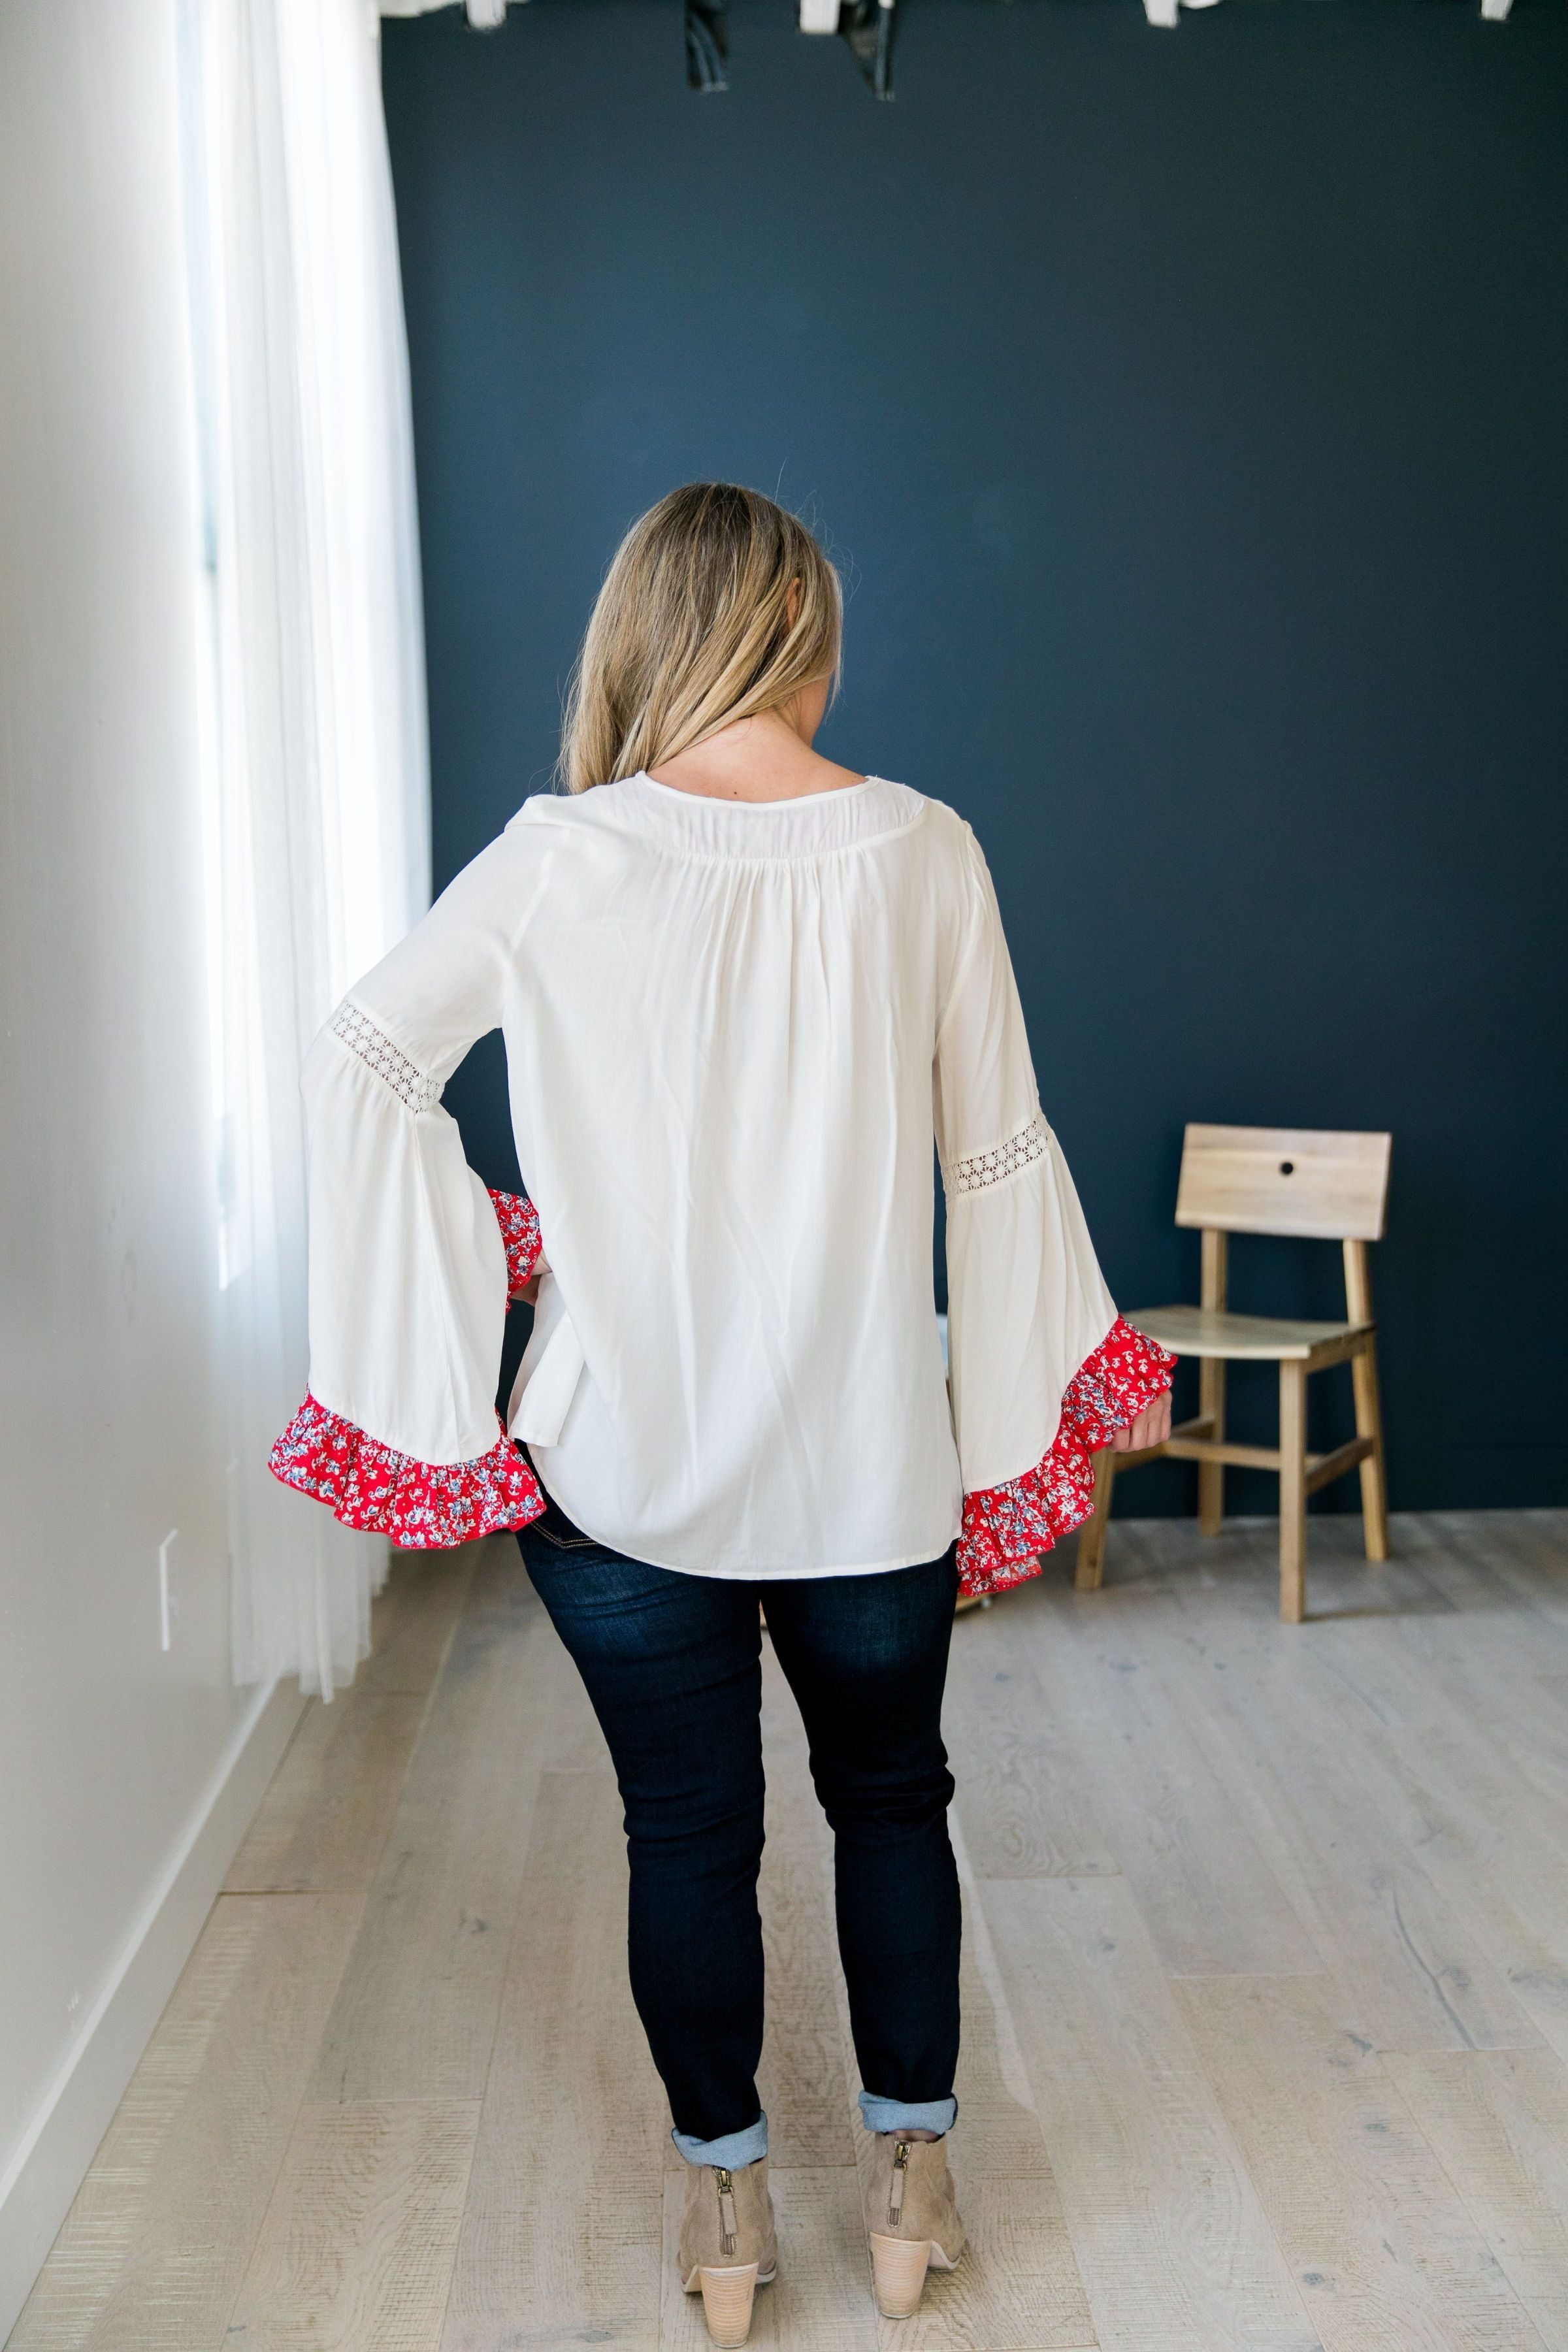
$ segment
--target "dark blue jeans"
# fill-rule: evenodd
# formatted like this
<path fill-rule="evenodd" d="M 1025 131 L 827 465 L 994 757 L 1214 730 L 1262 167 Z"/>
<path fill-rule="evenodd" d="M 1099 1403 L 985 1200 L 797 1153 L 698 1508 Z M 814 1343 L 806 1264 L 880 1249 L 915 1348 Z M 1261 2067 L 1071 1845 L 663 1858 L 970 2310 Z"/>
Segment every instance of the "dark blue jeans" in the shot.
<path fill-rule="evenodd" d="M 939 1724 L 957 1580 L 953 1555 L 889 1573 L 759 1582 L 719 1580 L 638 1563 L 583 1536 L 554 1505 L 518 1537 L 531 1577 L 580 1673 L 611 1750 L 624 1804 L 630 1864 L 629 1958 L 632 1992 L 680 2136 L 703 2144 L 749 2131 L 761 2113 L 755 2081 L 763 2032 L 763 1954 L 756 1891 L 763 1833 L 759 1605 L 805 1725 L 814 1784 L 835 1837 L 837 1931 L 858 2066 L 874 2128 L 879 2100 L 910 2106 L 951 2098 L 959 2043 L 960 1895 L 945 1816 L 953 1790 Z"/>

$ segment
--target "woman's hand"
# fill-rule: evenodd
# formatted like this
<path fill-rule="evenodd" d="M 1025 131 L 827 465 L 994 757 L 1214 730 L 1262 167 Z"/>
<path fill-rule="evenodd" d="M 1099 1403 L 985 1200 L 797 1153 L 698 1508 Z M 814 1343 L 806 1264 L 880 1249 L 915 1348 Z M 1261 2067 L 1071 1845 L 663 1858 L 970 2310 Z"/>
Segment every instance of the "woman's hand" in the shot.
<path fill-rule="evenodd" d="M 1169 1437 L 1171 1426 L 1171 1395 L 1168 1389 L 1131 1423 L 1116 1432 L 1111 1438 L 1110 1450 L 1123 1453 L 1138 1452 L 1163 1443 Z"/>
<path fill-rule="evenodd" d="M 542 1254 L 535 1263 L 533 1270 L 527 1281 L 517 1290 L 510 1294 L 512 1298 L 532 1305 L 536 1304 L 542 1276 L 551 1270 Z"/>

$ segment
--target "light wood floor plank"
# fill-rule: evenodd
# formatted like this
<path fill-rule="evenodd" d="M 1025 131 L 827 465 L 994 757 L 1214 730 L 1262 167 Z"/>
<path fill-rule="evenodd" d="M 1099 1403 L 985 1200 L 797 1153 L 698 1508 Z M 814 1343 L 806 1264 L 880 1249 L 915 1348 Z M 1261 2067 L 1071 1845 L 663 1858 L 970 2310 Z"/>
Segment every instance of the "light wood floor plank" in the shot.
<path fill-rule="evenodd" d="M 268 1919 L 278 1915 L 258 1902 L 221 1903 L 208 1919 L 7 2344 L 7 2352 L 81 2352 L 121 2273 L 137 2226 L 161 2177 L 166 2150 L 216 2036 L 227 2032 L 229 2004 L 247 1978 Z"/>
<path fill-rule="evenodd" d="M 599 1771 L 547 1772 L 542 1782 L 531 1840 L 521 1870 L 525 1896 L 518 1915 L 453 2280 L 443 2352 L 510 2352 L 512 2347 L 602 2341 L 654 2352 L 660 2328 L 663 2183 L 668 2114 L 629 1995 L 625 1958 L 626 1865 L 619 1801 L 606 1757 Z"/>
<path fill-rule="evenodd" d="M 483 2095 L 512 1927 L 522 1889 L 535 1794 L 565 1689 L 561 1647 L 511 1545 L 487 1547 L 475 1565 L 469 1598 L 415 1750 L 350 1962 L 310 2086 L 311 2102 L 412 2098 L 469 2099 Z"/>
<path fill-rule="evenodd" d="M 1361 2032 L 1382 2047 L 1511 2046 L 1542 2034 L 1568 2055 L 1568 1890 L 1562 1811 L 1523 1776 L 1511 1753 L 1515 1729 L 1538 1704 L 1530 1666 L 1539 1654 L 1537 1612 L 1485 1574 L 1491 1555 L 1479 1549 L 1472 1616 L 1423 1611 L 1382 1622 L 1316 1622 L 1300 1635 L 1236 1605 L 1234 1584 L 1178 1600 L 1178 1581 L 1125 1628 L 1127 1641 L 1163 1642 L 1167 1672 L 1184 1674 L 1191 1692 L 1190 1717 L 1215 1766 L 1249 1811 L 1254 1832 L 1347 1989 L 1360 1985 Z M 1458 1559 L 1485 1519 L 1467 1517 L 1444 1544 Z M 1433 1544 L 1417 1546 L 1402 1518 L 1400 1545 L 1429 1559 Z M 1543 1740 L 1552 1736 L 1549 1699 L 1537 1724 Z"/>
<path fill-rule="evenodd" d="M 1469 2033 L 1474 2047 L 1526 2045 L 1542 2034 L 1568 2057 L 1568 1864 L 1556 1808 L 1510 1765 L 1508 1744 L 1456 1717 L 1399 1736 L 1371 1735 L 1359 1743 L 1366 1789 L 1406 1855 L 1413 1855 L 1455 1926 L 1445 1938 L 1449 1956 L 1445 1990 L 1470 2024 L 1489 2019 L 1490 2030 Z M 1478 1975 L 1467 1954 L 1484 1953 L 1486 1975 Z M 1486 2007 L 1479 2020 L 1473 2007 L 1479 1992 Z M 1498 1985 L 1507 1984 L 1507 2006 L 1498 1998 Z"/>
<path fill-rule="evenodd" d="M 1516 1624 L 1512 1652 L 1486 1656 L 1498 1637 L 1491 1631 L 1477 1659 L 1432 1657 L 1413 1648 L 1405 1630 L 1397 1659 L 1375 1661 L 1373 1699 L 1402 1736 L 1373 1760 L 1382 1778 L 1380 1801 L 1421 1864 L 1540 2032 L 1568 2058 L 1568 1788 L 1559 1789 L 1565 1727 L 1551 1688 L 1556 1677 L 1532 1675 L 1533 1623 Z M 1362 1685 L 1373 1681 L 1363 1661 Z"/>
<path fill-rule="evenodd" d="M 1384 2060 L 1391 2077 L 1552 2352 L 1568 2352 L 1568 2067 L 1551 2051 L 1396 2053 Z"/>
<path fill-rule="evenodd" d="M 226 1893 L 299 1892 L 368 1884 L 381 1858 L 425 1711 L 424 1697 L 352 1690 L 327 1703 L 310 1701 L 226 1879 Z"/>
<path fill-rule="evenodd" d="M 1331 1978 L 1188 1980 L 1174 1988 L 1261 2199 L 1328 2352 L 1541 2352 L 1543 2339 L 1408 2109 L 1382 2058 L 1347 2023 Z"/>
<path fill-rule="evenodd" d="M 1143 1639 L 1150 1602 L 1119 1619 L 1056 1614 L 1058 1629 L 1071 1625 L 1070 1638 L 1047 1638 L 1048 1619 L 1029 1596 L 1020 1595 L 1020 1646 L 1027 1643 L 1043 1714 L 1070 1737 L 1088 1773 L 1110 1852 L 1134 1889 L 1141 1916 L 1165 1968 L 1179 1973 L 1294 1971 L 1321 1965 L 1311 1937 L 1258 1843 L 1245 1809 L 1216 1774 L 1195 1731 L 1186 1699 L 1154 1665 Z"/>
<path fill-rule="evenodd" d="M 1110 2352 L 1317 2352 L 1318 2339 L 1175 2003 L 1126 1879 L 986 1881 L 980 1889 L 1100 2345 Z"/>
<path fill-rule="evenodd" d="M 1019 1627 L 1026 1604 L 1022 1598 L 965 1613 L 955 1624 L 943 1720 L 972 1865 L 983 1878 L 1114 1874 L 1118 1867 L 1097 1816 L 1090 1779 L 1078 1745 L 1042 1704 L 1038 1685 L 1019 1653 Z"/>
<path fill-rule="evenodd" d="M 463 1611 L 478 1563 L 491 1550 L 514 1558 L 516 1546 L 510 1537 L 499 1537 L 441 1552 L 394 1552 L 386 1586 L 373 1606 L 371 1654 L 354 1676 L 353 1692 L 426 1696 L 441 1672 L 457 1622 Z"/>
<path fill-rule="evenodd" d="M 1356 2012 L 1359 2032 L 1378 2048 L 1515 2046 L 1536 2039 L 1536 2029 L 1503 1977 L 1423 1865 L 1424 1848 L 1378 1801 L 1398 1778 L 1401 1732 L 1380 1722 L 1331 1673 L 1314 1674 L 1314 1651 L 1323 1641 L 1348 1638 L 1343 1628 L 1272 1628 L 1254 1638 L 1213 1634 L 1201 1651 L 1146 1622 L 1138 1630 L 1138 1654 L 1172 1691 L 1191 1733 L 1314 1939 L 1317 1965 L 1333 1969 Z M 1361 1630 L 1363 1650 L 1382 1639 L 1382 1627 Z M 1281 1638 L 1294 1634 L 1302 1650 L 1292 1657 Z"/>
<path fill-rule="evenodd" d="M 960 1978 L 963 2040 L 956 2087 L 975 2165 L 987 2175 L 1052 2179 L 1051 2165 L 1007 1988 L 994 1943 L 984 1905 L 984 1885 L 975 1876 L 961 1824 L 952 1830 L 963 1901 L 963 1937 Z"/>
<path fill-rule="evenodd" d="M 122 2263 L 84 2340 L 88 2352 L 210 2352 L 224 2342 L 225 2327 L 270 2198 L 300 2102 L 304 2083 L 351 1947 L 363 1893 L 220 1897 L 204 1937 L 224 1938 L 239 1910 L 255 1915 L 247 1949 L 178 2110 L 170 2122 L 138 2206 Z"/>
<path fill-rule="evenodd" d="M 1531 1627 L 1531 1650 L 1540 1664 L 1568 1664 L 1568 1613 L 1562 1610 L 1560 1587 L 1568 1550 L 1559 1543 L 1554 1580 L 1544 1582 L 1538 1574 L 1521 1576 L 1512 1563 L 1510 1538 L 1488 1520 L 1502 1515 L 1409 1515 L 1401 1520 L 1401 1555 L 1448 1604 L 1447 1612 L 1402 1621 L 1437 1640 L 1458 1634 L 1468 1645 L 1489 1646 L 1489 1629 Z"/>
<path fill-rule="evenodd" d="M 306 2106 L 300 2115 L 226 2336 L 247 2352 L 437 2352 L 479 2113 L 478 2103 L 416 2102 Z"/>
<path fill-rule="evenodd" d="M 1492 1513 L 1417 1514 L 1413 1530 L 1417 1540 L 1441 1552 L 1457 1549 L 1485 1561 L 1488 1573 L 1502 1583 L 1552 1629 L 1559 1653 L 1568 1638 L 1568 1513 L 1560 1509 Z"/>

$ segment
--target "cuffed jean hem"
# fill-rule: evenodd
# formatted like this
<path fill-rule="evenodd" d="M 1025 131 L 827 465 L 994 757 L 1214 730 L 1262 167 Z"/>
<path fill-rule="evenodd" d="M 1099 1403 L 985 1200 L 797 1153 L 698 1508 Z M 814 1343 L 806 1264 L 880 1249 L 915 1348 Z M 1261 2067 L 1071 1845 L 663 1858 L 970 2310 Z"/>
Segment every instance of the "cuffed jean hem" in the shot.
<path fill-rule="evenodd" d="M 866 2129 L 878 2135 L 910 2130 L 928 2130 L 942 2136 L 952 2129 L 957 2116 L 956 2097 L 919 2103 L 900 2102 L 863 2091 L 859 2092 L 859 2105 Z"/>
<path fill-rule="evenodd" d="M 760 2114 L 755 2123 L 743 2130 L 706 2141 L 672 2129 L 672 2141 L 686 2162 L 694 2167 L 709 2166 L 732 2171 L 742 2169 L 767 2155 L 767 2119 L 764 2112 Z"/>

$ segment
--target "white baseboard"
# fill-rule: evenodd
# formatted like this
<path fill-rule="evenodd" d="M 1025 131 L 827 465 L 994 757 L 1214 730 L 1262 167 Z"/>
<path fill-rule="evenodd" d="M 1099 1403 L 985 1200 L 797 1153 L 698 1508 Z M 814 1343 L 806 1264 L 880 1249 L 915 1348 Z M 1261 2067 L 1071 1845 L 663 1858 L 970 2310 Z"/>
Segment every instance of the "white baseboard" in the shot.
<path fill-rule="evenodd" d="M 187 1958 L 304 1706 L 297 1684 L 276 1684 L 255 1693 L 110 1971 L 0 2182 L 0 2346 L 9 2334 Z"/>

